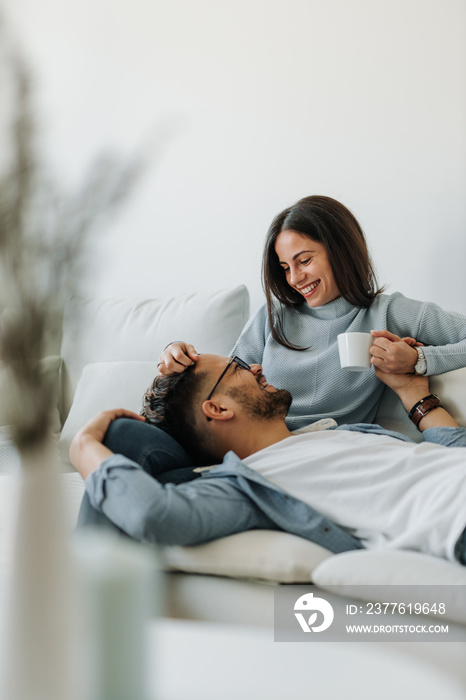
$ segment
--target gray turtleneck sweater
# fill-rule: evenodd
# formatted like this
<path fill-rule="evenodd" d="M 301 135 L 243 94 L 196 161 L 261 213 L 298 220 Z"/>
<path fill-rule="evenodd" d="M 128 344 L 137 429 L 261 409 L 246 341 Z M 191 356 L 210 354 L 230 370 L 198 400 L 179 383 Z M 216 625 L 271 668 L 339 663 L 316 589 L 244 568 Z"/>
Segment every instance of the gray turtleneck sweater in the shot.
<path fill-rule="evenodd" d="M 282 346 L 273 339 L 268 322 L 266 305 L 262 306 L 247 324 L 232 352 L 250 363 L 260 363 L 268 381 L 278 388 L 286 388 L 292 393 L 293 401 L 286 423 L 290 429 L 297 429 L 322 418 L 333 417 L 339 424 L 348 423 L 373 422 L 384 386 L 376 377 L 373 368 L 359 372 L 343 370 L 340 366 L 337 339 L 338 334 L 345 332 L 367 332 L 386 329 L 402 337 L 410 336 L 425 344 L 424 352 L 427 362 L 427 375 L 434 375 L 466 366 L 466 318 L 459 313 L 446 312 L 434 303 L 411 300 L 398 293 L 390 295 L 379 294 L 369 308 L 363 309 L 354 306 L 341 297 L 320 307 L 312 308 L 304 304 L 296 310 L 284 307 L 284 329 L 287 339 L 294 344 L 309 349 L 302 351 L 293 351 Z"/>

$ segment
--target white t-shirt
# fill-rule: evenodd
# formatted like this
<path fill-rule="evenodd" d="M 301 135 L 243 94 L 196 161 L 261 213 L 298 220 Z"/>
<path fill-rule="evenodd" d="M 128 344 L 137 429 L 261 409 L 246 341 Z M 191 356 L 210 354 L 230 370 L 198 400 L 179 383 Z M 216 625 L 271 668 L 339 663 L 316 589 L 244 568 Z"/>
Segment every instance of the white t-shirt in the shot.
<path fill-rule="evenodd" d="M 244 459 L 244 463 L 295 497 L 307 503 L 337 524 L 353 533 L 369 548 L 390 548 L 416 550 L 452 560 L 456 541 L 466 526 L 466 447 L 448 448 L 430 443 L 407 443 L 388 436 L 340 430 L 324 430 L 291 436 Z"/>

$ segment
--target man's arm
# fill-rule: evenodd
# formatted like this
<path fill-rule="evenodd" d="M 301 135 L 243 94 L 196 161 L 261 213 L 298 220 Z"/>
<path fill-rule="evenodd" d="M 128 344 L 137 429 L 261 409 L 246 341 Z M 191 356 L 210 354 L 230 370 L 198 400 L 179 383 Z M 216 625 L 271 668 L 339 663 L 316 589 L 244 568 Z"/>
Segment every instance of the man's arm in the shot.
<path fill-rule="evenodd" d="M 430 395 L 429 384 L 429 379 L 426 375 L 404 374 L 388 374 L 376 367 L 376 376 L 397 394 L 408 414 L 418 402 Z M 422 417 L 417 426 L 421 433 L 430 428 L 445 427 L 460 427 L 454 419 L 444 407 L 439 406 L 430 410 L 426 415 Z"/>
<path fill-rule="evenodd" d="M 116 409 L 101 412 L 81 429 L 72 440 L 69 453 L 71 462 L 84 480 L 94 471 L 97 470 L 101 463 L 114 453 L 102 444 L 108 428 L 111 422 L 118 418 L 131 418 L 145 422 L 145 418 L 131 411 L 124 409 Z"/>
<path fill-rule="evenodd" d="M 316 542 L 332 551 L 339 552 L 362 547 L 361 543 L 306 504 L 293 498 L 257 474 L 247 488 L 241 483 L 248 480 L 239 476 L 231 469 L 215 478 L 209 471 L 209 477 L 178 484 L 162 484 L 143 470 L 137 463 L 119 454 L 115 454 L 101 443 L 112 420 L 119 417 L 142 418 L 126 410 L 104 411 L 87 424 L 76 436 L 70 449 L 72 462 L 84 479 L 91 509 L 103 514 L 121 530 L 136 540 L 167 545 L 196 545 L 233 534 L 253 529 L 284 530 Z M 239 462 L 237 456 L 230 453 L 229 457 Z M 258 480 L 264 483 L 259 489 Z M 79 525 L 86 525 L 85 518 Z"/>
<path fill-rule="evenodd" d="M 102 443 L 110 423 L 117 418 L 125 417 L 145 421 L 142 417 L 123 408 L 100 413 L 82 428 L 74 438 L 70 447 L 70 460 L 85 481 L 90 504 L 95 511 L 102 513 L 121 530 L 136 540 L 156 544 L 195 545 L 242 531 L 253 529 L 277 529 L 277 525 L 249 500 L 247 496 L 227 481 L 198 479 L 181 484 L 161 484 L 148 474 L 136 463 L 121 455 L 116 455 Z"/>

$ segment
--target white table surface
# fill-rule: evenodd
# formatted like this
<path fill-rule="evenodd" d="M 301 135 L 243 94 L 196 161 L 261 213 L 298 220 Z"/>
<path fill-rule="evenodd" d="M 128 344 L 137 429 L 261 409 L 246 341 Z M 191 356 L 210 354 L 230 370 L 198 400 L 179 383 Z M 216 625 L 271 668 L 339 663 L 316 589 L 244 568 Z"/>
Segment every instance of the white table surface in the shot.
<path fill-rule="evenodd" d="M 396 644 L 362 643 L 274 643 L 272 631 L 258 628 L 162 619 L 151 624 L 149 632 L 150 665 L 149 674 L 150 700 L 310 700 L 394 700 L 415 700 L 419 698 L 426 700 L 465 700 L 466 690 L 456 678 L 422 659 L 409 654 L 401 654 Z"/>

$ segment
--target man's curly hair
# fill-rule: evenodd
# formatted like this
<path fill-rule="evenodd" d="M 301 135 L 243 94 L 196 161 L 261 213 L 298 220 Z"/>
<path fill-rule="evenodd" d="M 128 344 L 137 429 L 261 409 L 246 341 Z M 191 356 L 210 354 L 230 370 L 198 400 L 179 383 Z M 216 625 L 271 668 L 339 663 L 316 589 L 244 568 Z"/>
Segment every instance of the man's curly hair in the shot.
<path fill-rule="evenodd" d="M 156 377 L 144 396 L 141 414 L 147 422 L 163 430 L 173 437 L 188 453 L 197 465 L 205 465 L 212 462 L 213 455 L 209 451 L 205 443 L 200 437 L 196 427 L 195 419 L 197 403 L 201 398 L 201 394 L 206 376 L 206 372 L 194 372 L 188 368 L 182 373 Z"/>

